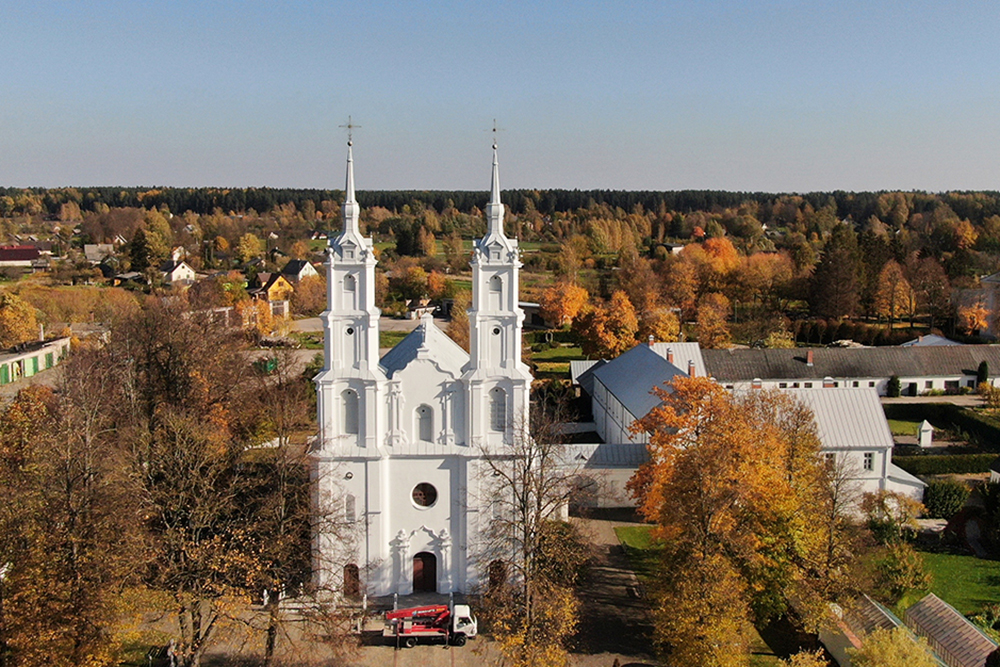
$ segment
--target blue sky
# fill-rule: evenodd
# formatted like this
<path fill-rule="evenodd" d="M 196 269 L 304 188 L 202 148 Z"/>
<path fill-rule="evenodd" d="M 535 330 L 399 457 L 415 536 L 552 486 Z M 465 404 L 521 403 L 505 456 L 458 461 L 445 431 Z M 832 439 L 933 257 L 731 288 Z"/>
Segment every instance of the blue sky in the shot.
<path fill-rule="evenodd" d="M 0 186 L 110 185 L 342 187 L 345 137 L 339 126 L 354 117 L 357 180 L 359 189 L 487 189 L 489 181 L 490 125 L 499 119 L 503 187 L 773 190 L 1000 189 L 1000 5 L 994 2 L 795 2 L 765 1 L 460 3 L 456 2 L 61 2 L 0 2 Z"/>

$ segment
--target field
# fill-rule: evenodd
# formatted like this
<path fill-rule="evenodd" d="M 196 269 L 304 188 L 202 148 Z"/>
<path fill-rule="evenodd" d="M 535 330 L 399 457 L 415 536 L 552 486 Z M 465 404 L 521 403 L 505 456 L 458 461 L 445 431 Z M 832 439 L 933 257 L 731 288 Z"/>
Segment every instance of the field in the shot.
<path fill-rule="evenodd" d="M 894 419 L 887 419 L 891 431 L 894 436 L 911 436 L 916 437 L 918 434 L 919 426 L 921 422 L 908 420 Z"/>

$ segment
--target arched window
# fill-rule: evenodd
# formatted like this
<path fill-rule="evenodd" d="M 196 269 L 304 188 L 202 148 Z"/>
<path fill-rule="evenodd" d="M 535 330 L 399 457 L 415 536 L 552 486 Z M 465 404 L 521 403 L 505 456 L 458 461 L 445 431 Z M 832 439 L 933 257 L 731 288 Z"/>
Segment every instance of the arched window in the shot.
<path fill-rule="evenodd" d="M 344 295 L 344 307 L 353 310 L 357 308 L 356 279 L 353 275 L 346 275 L 343 283 Z"/>
<path fill-rule="evenodd" d="M 433 409 L 426 405 L 421 405 L 416 409 L 417 425 L 417 431 L 419 440 L 428 442 L 433 440 Z"/>
<path fill-rule="evenodd" d="M 356 281 L 355 277 L 351 275 L 346 275 L 344 281 L 344 290 L 350 292 L 354 292 L 356 288 Z"/>
<path fill-rule="evenodd" d="M 494 276 L 488 281 L 489 297 L 489 307 L 493 310 L 500 310 L 502 307 L 502 299 L 503 281 L 500 276 Z"/>
<path fill-rule="evenodd" d="M 349 598 L 356 598 L 360 596 L 360 574 L 359 567 L 355 564 L 351 563 L 344 566 L 344 595 Z"/>
<path fill-rule="evenodd" d="M 351 493 L 345 496 L 345 521 L 349 523 L 355 522 L 356 518 L 356 499 Z"/>
<path fill-rule="evenodd" d="M 357 393 L 351 389 L 346 389 L 342 394 L 342 406 L 343 410 L 342 419 L 343 428 L 345 434 L 359 434 L 359 403 Z"/>
<path fill-rule="evenodd" d="M 491 430 L 501 432 L 505 431 L 507 426 L 507 408 L 506 393 L 502 388 L 496 387 L 489 391 L 490 421 L 490 426 Z"/>

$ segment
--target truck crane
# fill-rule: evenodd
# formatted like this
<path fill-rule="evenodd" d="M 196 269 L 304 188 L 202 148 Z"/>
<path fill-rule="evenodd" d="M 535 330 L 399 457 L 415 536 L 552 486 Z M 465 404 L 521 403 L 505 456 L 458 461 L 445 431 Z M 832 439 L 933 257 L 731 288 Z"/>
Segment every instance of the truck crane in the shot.
<path fill-rule="evenodd" d="M 397 645 L 401 644 L 410 649 L 420 640 L 442 640 L 454 646 L 463 646 L 467 639 L 476 637 L 478 628 L 477 620 L 472 614 L 469 605 L 427 605 L 389 611 L 385 615 L 384 637 L 395 638 Z"/>

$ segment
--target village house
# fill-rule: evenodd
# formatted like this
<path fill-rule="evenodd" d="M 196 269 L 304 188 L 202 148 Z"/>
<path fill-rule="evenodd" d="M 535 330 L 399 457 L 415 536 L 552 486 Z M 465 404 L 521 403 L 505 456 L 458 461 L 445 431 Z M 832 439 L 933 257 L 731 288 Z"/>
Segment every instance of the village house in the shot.
<path fill-rule="evenodd" d="M 38 341 L 23 343 L 5 352 L 0 354 L 0 385 L 6 385 L 25 378 L 29 378 L 60 363 L 69 353 L 70 341 L 68 337 L 46 341 Z"/>
<path fill-rule="evenodd" d="M 159 267 L 165 284 L 182 286 L 193 284 L 197 279 L 196 271 L 184 261 L 168 260 Z"/>
<path fill-rule="evenodd" d="M 279 317 L 286 317 L 290 315 L 290 298 L 295 289 L 281 273 L 258 273 L 256 277 L 248 286 L 247 293 L 253 299 L 265 301 L 269 304 L 272 316 Z"/>
<path fill-rule="evenodd" d="M 38 248 L 32 246 L 22 245 L 15 246 L 0 246 L 0 269 L 10 269 L 25 272 L 31 272 L 36 270 L 45 268 L 48 264 L 47 260 L 41 257 Z"/>
<path fill-rule="evenodd" d="M 281 269 L 281 275 L 293 285 L 308 277 L 317 277 L 319 274 L 310 262 L 306 260 L 292 259 Z"/>

